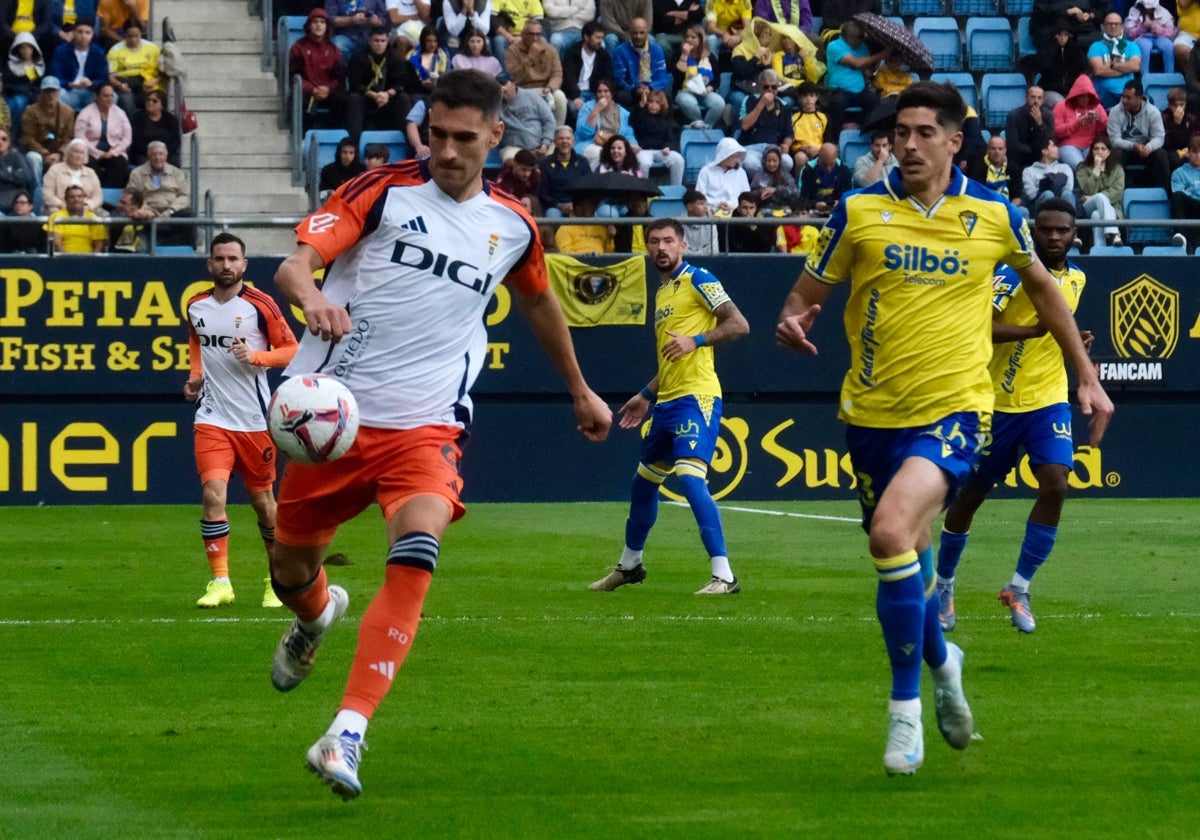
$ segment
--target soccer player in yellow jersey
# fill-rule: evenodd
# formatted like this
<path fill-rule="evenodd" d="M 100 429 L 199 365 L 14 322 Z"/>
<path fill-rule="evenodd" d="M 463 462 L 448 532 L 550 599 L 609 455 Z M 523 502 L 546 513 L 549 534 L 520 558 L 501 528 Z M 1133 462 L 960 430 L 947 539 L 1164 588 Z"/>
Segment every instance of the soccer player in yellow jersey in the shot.
<path fill-rule="evenodd" d="M 885 180 L 845 197 L 829 220 L 783 308 L 776 335 L 778 345 L 810 354 L 818 352 L 808 333 L 834 285 L 851 281 L 844 319 L 852 362 L 842 386 L 839 416 L 848 424 L 847 435 L 871 557 L 879 577 L 876 606 L 893 674 L 884 767 L 889 774 L 914 774 L 924 759 L 920 693 L 922 658 L 931 667 L 939 731 L 953 748 L 966 749 L 973 733 L 973 718 L 962 689 L 962 650 L 944 640 L 933 583 L 932 522 L 973 468 L 989 424 L 993 401 L 990 375 L 992 278 L 995 265 L 1004 261 L 1017 272 L 1041 322 L 1060 345 L 1078 373 L 1080 410 L 1091 417 L 1092 443 L 1098 443 L 1114 410 L 1088 358 L 1071 314 L 1053 278 L 1036 259 L 1023 218 L 1007 200 L 964 177 L 951 161 L 961 146 L 966 107 L 959 93 L 949 85 L 921 82 L 898 95 L 895 137 L 899 167 Z"/>
<path fill-rule="evenodd" d="M 634 476 L 624 549 L 616 568 L 589 587 L 595 591 L 611 591 L 625 584 L 641 583 L 647 575 L 642 562 L 644 544 L 657 516 L 659 487 L 673 472 L 697 521 L 703 543 L 711 561 L 711 580 L 696 595 L 738 594 L 741 587 L 729 564 L 719 511 L 708 489 L 706 478 L 719 433 L 722 404 L 720 383 L 714 368 L 713 347 L 736 339 L 748 333 L 748 323 L 714 275 L 683 260 L 686 244 L 682 223 L 664 218 L 646 226 L 646 251 L 661 276 L 655 302 L 655 333 L 659 354 L 657 375 L 619 410 L 621 429 L 637 429 L 649 413 L 651 421 L 643 439 L 640 463 Z"/>
<path fill-rule="evenodd" d="M 1014 575 L 1000 593 L 1000 600 L 1009 607 L 1013 624 L 1020 632 L 1031 633 L 1036 629 L 1028 598 L 1031 579 L 1053 549 L 1074 456 L 1067 377 L 1060 348 L 1043 328 L 1018 275 L 1007 265 L 998 267 L 994 282 L 992 334 L 995 345 L 989 369 L 994 388 L 995 410 L 990 437 L 985 445 L 975 474 L 966 482 L 946 514 L 940 540 L 937 567 L 937 590 L 942 630 L 951 631 L 956 623 L 953 588 L 955 571 L 967 541 L 973 517 L 994 486 L 1018 463 L 1019 447 L 1025 449 L 1038 484 L 1037 499 L 1029 517 Z M 1039 205 L 1032 233 L 1036 253 L 1054 278 L 1070 311 L 1075 312 L 1086 280 L 1084 273 L 1066 259 L 1075 236 L 1075 208 L 1070 202 L 1054 198 Z M 1085 346 L 1090 346 L 1092 333 L 1081 331 Z"/>

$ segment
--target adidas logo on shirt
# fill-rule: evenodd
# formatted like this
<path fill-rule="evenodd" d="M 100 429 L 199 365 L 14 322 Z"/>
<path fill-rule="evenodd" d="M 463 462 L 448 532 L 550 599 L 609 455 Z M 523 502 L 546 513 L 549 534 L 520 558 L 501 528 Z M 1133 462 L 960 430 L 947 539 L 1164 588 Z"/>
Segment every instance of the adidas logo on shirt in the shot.
<path fill-rule="evenodd" d="M 424 220 L 422 216 L 418 216 L 400 225 L 400 228 L 422 233 L 428 233 Z"/>

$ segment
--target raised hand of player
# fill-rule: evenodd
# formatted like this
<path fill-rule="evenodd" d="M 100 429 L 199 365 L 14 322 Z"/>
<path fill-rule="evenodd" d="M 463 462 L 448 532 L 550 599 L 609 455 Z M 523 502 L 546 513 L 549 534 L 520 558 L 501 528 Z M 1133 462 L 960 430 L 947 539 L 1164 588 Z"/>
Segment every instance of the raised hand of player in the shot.
<path fill-rule="evenodd" d="M 591 442 L 601 442 L 606 439 L 612 424 L 613 417 L 611 408 L 599 396 L 588 389 L 574 398 L 574 408 L 578 422 L 577 430 Z"/>
<path fill-rule="evenodd" d="M 822 307 L 818 304 L 814 304 L 801 312 L 783 316 L 777 325 L 776 332 L 776 342 L 778 346 L 814 355 L 818 355 L 818 348 L 806 337 Z"/>
<path fill-rule="evenodd" d="M 661 352 L 665 359 L 672 362 L 679 359 L 695 350 L 697 346 L 693 338 L 682 334 L 667 330 L 667 332 L 672 338 L 664 346 Z"/>
<path fill-rule="evenodd" d="M 319 335 L 322 339 L 336 343 L 344 335 L 351 331 L 350 317 L 344 307 L 334 305 L 322 294 L 318 292 L 306 302 L 303 308 L 304 320 L 310 333 L 314 335 Z"/>
<path fill-rule="evenodd" d="M 626 430 L 637 428 L 645 418 L 650 406 L 650 401 L 639 392 L 629 399 L 619 410 L 619 427 Z"/>

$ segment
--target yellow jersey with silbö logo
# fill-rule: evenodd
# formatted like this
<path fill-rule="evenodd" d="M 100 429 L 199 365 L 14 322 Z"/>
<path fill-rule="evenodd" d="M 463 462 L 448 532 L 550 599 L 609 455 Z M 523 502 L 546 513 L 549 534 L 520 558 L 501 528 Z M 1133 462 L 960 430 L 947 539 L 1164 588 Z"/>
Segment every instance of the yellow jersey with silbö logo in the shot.
<path fill-rule="evenodd" d="M 654 323 L 658 358 L 658 402 L 664 402 L 688 395 L 721 397 L 722 393 L 714 365 L 713 348 L 708 345 L 702 346 L 674 361 L 667 361 L 660 351 L 672 338 L 671 333 L 693 336 L 713 329 L 717 322 L 714 310 L 730 299 L 719 280 L 706 270 L 683 261 L 670 278 L 660 284 L 656 294 Z"/>
<path fill-rule="evenodd" d="M 991 357 L 991 303 L 994 268 L 1001 261 L 1021 270 L 1034 262 L 1033 247 L 1026 221 L 1007 200 L 952 168 L 948 190 L 928 209 L 906 192 L 899 168 L 877 184 L 845 195 L 821 233 L 806 268 L 818 280 L 831 284 L 851 281 L 844 320 L 852 364 L 842 384 L 839 417 L 852 425 L 880 428 L 903 428 L 926 425 L 958 411 L 992 411 L 992 386 L 987 366 Z"/>

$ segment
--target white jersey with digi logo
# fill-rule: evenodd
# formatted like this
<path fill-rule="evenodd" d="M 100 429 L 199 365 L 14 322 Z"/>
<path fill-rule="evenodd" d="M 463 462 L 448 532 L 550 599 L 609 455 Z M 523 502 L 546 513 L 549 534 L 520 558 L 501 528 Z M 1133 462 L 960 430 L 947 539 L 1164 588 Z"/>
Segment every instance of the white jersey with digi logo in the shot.
<path fill-rule="evenodd" d="M 297 226 L 298 241 L 316 248 L 327 267 L 322 291 L 332 303 L 347 308 L 352 328 L 336 345 L 306 333 L 286 376 L 320 372 L 338 378 L 354 392 L 364 427 L 408 429 L 426 425 L 467 425 L 472 417 L 469 390 L 484 364 L 487 344 L 484 314 L 499 283 L 506 282 L 520 295 L 536 295 L 547 289 L 544 255 L 535 224 L 516 200 L 491 186 L 461 204 L 447 195 L 431 180 L 426 162 L 407 161 L 366 172 L 339 188 L 323 208 Z"/>
<path fill-rule="evenodd" d="M 189 356 L 192 377 L 203 376 L 195 420 L 195 425 L 210 425 L 231 431 L 264 431 L 270 394 L 265 369 L 284 366 L 294 355 L 299 346 L 277 303 L 263 292 L 244 285 L 239 293 L 224 303 L 217 301 L 211 288 L 196 295 L 186 304 L 189 327 Z M 243 341 L 254 352 L 249 365 L 239 361 L 230 350 L 236 341 Z"/>

